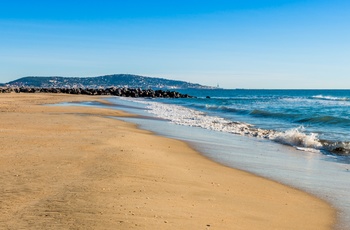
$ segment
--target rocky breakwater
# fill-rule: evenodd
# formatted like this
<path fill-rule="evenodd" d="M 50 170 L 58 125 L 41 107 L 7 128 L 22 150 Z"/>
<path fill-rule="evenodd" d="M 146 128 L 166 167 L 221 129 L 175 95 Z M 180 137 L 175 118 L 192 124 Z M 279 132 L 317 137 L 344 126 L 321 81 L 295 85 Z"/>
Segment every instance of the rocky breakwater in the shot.
<path fill-rule="evenodd" d="M 24 87 L 0 87 L 0 93 L 57 93 L 70 94 L 93 95 L 106 95 L 126 97 L 138 97 L 161 98 L 192 98 L 192 96 L 174 91 L 164 90 L 143 89 L 121 88 L 116 87 L 104 88 L 46 88 Z"/>

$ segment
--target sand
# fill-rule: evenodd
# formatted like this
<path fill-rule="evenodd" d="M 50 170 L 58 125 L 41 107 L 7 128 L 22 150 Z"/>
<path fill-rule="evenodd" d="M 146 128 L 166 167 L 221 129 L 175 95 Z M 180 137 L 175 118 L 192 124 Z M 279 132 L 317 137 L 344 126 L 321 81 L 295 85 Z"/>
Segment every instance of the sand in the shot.
<path fill-rule="evenodd" d="M 109 116 L 133 116 L 123 112 L 114 110 L 82 107 L 44 106 L 40 104 L 54 103 L 65 101 L 82 101 L 103 100 L 96 97 L 85 96 L 42 94 L 0 94 L 0 229 L 319 229 L 333 229 L 336 213 L 329 204 L 306 193 L 248 173 L 223 166 L 203 157 L 183 142 L 154 135 L 150 132 L 138 129 L 135 125 L 111 118 Z"/>

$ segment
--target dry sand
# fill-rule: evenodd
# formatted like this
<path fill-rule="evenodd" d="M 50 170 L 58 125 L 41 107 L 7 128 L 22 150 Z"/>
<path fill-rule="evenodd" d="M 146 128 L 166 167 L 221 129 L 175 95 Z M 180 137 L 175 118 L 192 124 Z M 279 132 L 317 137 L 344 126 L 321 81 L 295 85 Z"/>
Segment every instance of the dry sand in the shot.
<path fill-rule="evenodd" d="M 43 106 L 39 104 L 69 101 L 99 100 L 95 97 L 66 95 L 34 94 L 0 94 L 0 229 L 318 229 L 331 229 L 335 220 L 335 211 L 325 202 L 298 190 L 237 170 L 220 165 L 203 157 L 183 142 L 153 135 L 152 133 L 138 129 L 134 125 L 105 116 L 129 116 L 121 111 L 80 107 L 67 107 Z"/>

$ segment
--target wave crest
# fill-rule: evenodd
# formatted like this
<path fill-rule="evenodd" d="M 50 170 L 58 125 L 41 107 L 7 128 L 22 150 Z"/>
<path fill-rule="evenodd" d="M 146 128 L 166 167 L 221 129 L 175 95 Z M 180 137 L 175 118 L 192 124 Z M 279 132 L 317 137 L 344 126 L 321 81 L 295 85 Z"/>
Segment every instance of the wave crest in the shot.
<path fill-rule="evenodd" d="M 346 97 L 338 97 L 330 96 L 318 95 L 314 95 L 316 96 L 313 96 L 310 98 L 322 100 L 339 101 L 350 101 L 350 98 Z"/>
<path fill-rule="evenodd" d="M 273 135 L 270 139 L 281 143 L 298 147 L 309 148 L 318 149 L 322 147 L 322 145 L 319 140 L 317 134 L 313 133 L 307 134 L 303 132 L 305 130 L 303 126 L 300 127 L 288 130 L 284 132 L 278 132 Z"/>

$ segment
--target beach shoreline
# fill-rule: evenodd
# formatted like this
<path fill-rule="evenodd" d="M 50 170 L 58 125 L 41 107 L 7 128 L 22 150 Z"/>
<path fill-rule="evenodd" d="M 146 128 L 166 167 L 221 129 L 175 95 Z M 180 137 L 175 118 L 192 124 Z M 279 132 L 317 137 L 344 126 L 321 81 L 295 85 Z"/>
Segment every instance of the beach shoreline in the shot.
<path fill-rule="evenodd" d="M 138 129 L 136 125 L 110 118 L 134 116 L 121 111 L 109 109 L 84 107 L 46 106 L 41 105 L 72 101 L 102 101 L 99 97 L 43 94 L 3 94 L 1 98 L 0 108 L 1 136 L 2 141 L 0 159 L 0 180 L 3 185 L 0 195 L 1 204 L 0 227 L 10 229 L 60 229 L 64 228 L 105 229 L 233 229 L 270 229 L 333 229 L 335 222 L 336 211 L 328 203 L 301 191 L 248 173 L 223 166 L 208 159 L 192 149 L 184 142 L 154 135 L 150 132 Z"/>

